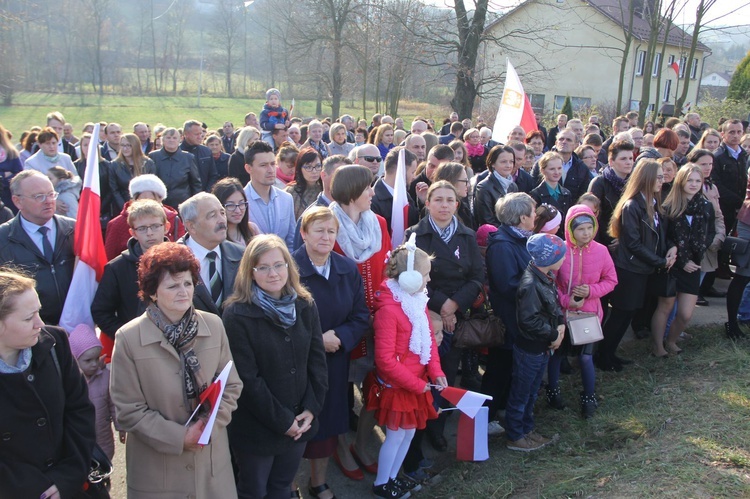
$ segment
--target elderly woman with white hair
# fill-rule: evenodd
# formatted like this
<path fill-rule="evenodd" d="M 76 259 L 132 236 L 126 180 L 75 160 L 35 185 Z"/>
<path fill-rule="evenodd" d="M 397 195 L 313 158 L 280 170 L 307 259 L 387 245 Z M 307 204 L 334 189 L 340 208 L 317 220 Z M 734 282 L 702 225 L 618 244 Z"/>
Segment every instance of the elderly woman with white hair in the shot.
<path fill-rule="evenodd" d="M 331 140 L 328 146 L 331 155 L 335 155 L 338 154 L 346 156 L 354 149 L 354 144 L 347 142 L 347 133 L 346 126 L 341 123 L 333 123 L 329 131 L 329 136 Z"/>
<path fill-rule="evenodd" d="M 176 128 L 166 128 L 162 135 L 162 149 L 150 153 L 149 157 L 154 163 L 155 173 L 164 183 L 167 188 L 167 196 L 163 202 L 169 206 L 177 206 L 193 195 L 203 191 L 201 179 L 194 156 L 180 149 L 180 135 Z"/>
<path fill-rule="evenodd" d="M 308 124 L 308 139 L 301 145 L 300 150 L 309 147 L 313 148 L 320 154 L 322 161 L 331 154 L 329 147 L 322 139 L 324 131 L 323 125 L 319 120 L 315 119 Z"/>
<path fill-rule="evenodd" d="M 252 126 L 246 126 L 241 128 L 237 137 L 236 146 L 235 150 L 230 157 L 228 167 L 228 176 L 237 178 L 244 187 L 250 180 L 250 176 L 245 169 L 245 162 L 244 153 L 247 147 L 254 142 L 260 139 L 260 131 L 256 128 Z"/>

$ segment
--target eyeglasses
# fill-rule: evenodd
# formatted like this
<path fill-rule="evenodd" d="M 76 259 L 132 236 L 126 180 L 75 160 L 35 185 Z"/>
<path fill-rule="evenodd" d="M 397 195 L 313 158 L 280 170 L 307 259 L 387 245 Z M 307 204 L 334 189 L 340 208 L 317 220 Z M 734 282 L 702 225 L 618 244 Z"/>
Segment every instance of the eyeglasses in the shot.
<path fill-rule="evenodd" d="M 258 273 L 264 275 L 269 275 L 272 269 L 275 273 L 280 274 L 284 270 L 288 268 L 288 263 L 278 263 L 271 266 L 266 265 L 257 267 L 253 267 L 253 270 Z"/>
<path fill-rule="evenodd" d="M 378 156 L 362 156 L 361 158 L 368 162 L 380 162 L 382 161 L 382 157 Z"/>
<path fill-rule="evenodd" d="M 223 205 L 226 210 L 226 211 L 230 212 L 239 211 L 245 211 L 248 205 L 247 201 L 242 203 L 228 203 Z"/>
<path fill-rule="evenodd" d="M 124 147 L 128 148 L 132 147 L 130 143 L 122 143 L 121 142 L 120 147 Z"/>
<path fill-rule="evenodd" d="M 470 181 L 467 179 L 457 179 L 456 182 L 459 182 L 464 183 L 468 185 Z"/>
<path fill-rule="evenodd" d="M 323 169 L 321 162 L 316 164 L 307 164 L 302 166 L 303 169 L 309 172 L 320 171 Z"/>
<path fill-rule="evenodd" d="M 45 203 L 48 198 L 52 200 L 56 200 L 60 194 L 55 191 L 45 194 L 38 194 L 29 196 L 23 195 L 17 195 L 20 197 L 24 197 L 32 199 L 38 203 Z"/>
<path fill-rule="evenodd" d="M 150 229 L 151 232 L 155 232 L 160 229 L 165 225 L 163 224 L 153 224 L 151 225 L 147 225 L 133 228 L 134 231 L 140 234 L 147 234 Z"/>

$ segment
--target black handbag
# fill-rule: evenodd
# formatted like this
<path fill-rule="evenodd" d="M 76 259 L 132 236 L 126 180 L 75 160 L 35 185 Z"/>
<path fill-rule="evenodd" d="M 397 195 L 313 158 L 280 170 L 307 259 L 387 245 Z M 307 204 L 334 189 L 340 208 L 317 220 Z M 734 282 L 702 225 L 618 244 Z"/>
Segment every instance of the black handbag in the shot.
<path fill-rule="evenodd" d="M 731 261 L 736 264 L 736 259 L 741 256 L 747 253 L 750 242 L 749 240 L 732 236 L 727 236 L 722 246 L 722 251 L 730 255 Z"/>
<path fill-rule="evenodd" d="M 483 286 L 482 287 L 482 292 L 484 300 L 482 305 L 476 311 L 468 313 L 465 319 L 457 321 L 452 342 L 455 347 L 462 348 L 496 347 L 504 344 L 505 337 L 505 327 L 502 321 L 494 314 Z"/>

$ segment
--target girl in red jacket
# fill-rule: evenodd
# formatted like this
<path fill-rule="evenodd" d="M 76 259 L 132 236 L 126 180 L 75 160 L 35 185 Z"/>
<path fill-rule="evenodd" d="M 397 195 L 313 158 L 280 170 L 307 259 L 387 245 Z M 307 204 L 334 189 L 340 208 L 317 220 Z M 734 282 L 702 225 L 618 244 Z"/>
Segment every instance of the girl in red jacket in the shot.
<path fill-rule="evenodd" d="M 428 376 L 441 391 L 448 383 L 441 369 L 436 342 L 431 329 L 427 307 L 426 284 L 429 280 L 430 257 L 416 246 L 414 233 L 408 242 L 394 251 L 387 265 L 385 280 L 376 294 L 374 320 L 376 370 L 369 376 L 367 410 L 375 410 L 378 423 L 386 426 L 386 438 L 380 450 L 378 471 L 373 488 L 374 496 L 391 498 L 408 497 L 412 484 L 398 478 L 397 475 L 416 430 L 425 428 L 427 420 L 438 417 L 432 403 Z"/>

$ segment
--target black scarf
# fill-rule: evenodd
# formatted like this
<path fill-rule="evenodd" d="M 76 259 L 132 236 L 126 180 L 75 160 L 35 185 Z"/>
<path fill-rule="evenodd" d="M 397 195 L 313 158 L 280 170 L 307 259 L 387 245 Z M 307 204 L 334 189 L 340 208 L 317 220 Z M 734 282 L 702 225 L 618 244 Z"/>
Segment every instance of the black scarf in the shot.
<path fill-rule="evenodd" d="M 619 195 L 621 195 L 627 182 L 627 178 L 623 179 L 618 176 L 611 167 L 612 166 L 607 166 L 601 173 L 602 177 L 612 185 L 615 189 Z"/>
<path fill-rule="evenodd" d="M 707 231 L 705 216 L 705 203 L 707 202 L 699 192 L 690 199 L 684 214 L 673 221 L 674 227 L 674 233 L 678 251 L 678 255 L 677 262 L 680 268 L 685 265 L 689 260 L 699 265 L 705 253 L 707 245 L 706 243 Z M 688 216 L 692 216 L 692 221 L 688 223 Z"/>

